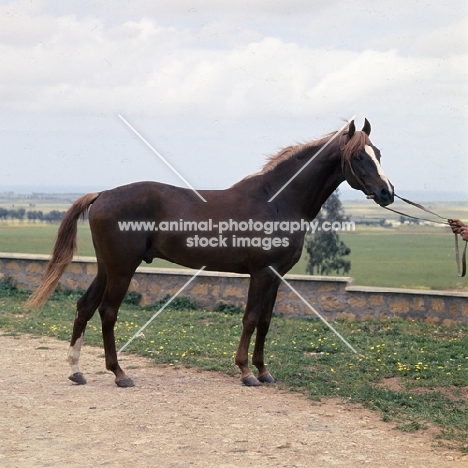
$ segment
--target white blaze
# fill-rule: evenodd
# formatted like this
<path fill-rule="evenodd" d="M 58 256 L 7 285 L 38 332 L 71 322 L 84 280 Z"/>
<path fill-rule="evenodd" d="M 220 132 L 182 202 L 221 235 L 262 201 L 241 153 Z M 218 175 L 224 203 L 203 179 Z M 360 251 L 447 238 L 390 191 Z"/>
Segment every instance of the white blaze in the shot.
<path fill-rule="evenodd" d="M 392 187 L 379 162 L 372 147 L 368 145 L 365 145 L 365 151 L 366 153 L 372 160 L 375 163 L 377 172 L 382 180 L 387 184 L 388 189 L 391 194 L 392 192 Z"/>

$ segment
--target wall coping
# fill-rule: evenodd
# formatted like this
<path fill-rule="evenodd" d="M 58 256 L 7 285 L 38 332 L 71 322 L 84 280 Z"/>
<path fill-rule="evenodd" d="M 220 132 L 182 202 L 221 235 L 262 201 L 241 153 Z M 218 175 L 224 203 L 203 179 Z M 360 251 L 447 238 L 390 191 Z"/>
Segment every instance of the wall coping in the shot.
<path fill-rule="evenodd" d="M 7 252 L 0 252 L 0 259 L 9 259 L 32 260 L 43 260 L 48 261 L 52 255 L 36 254 L 12 253 Z M 72 261 L 75 262 L 92 263 L 96 263 L 96 257 L 88 256 L 74 256 Z"/>
<path fill-rule="evenodd" d="M 149 267 L 138 267 L 135 272 L 152 274 L 175 275 L 193 276 L 198 270 L 185 268 L 171 268 Z M 345 283 L 348 284 L 352 281 L 352 278 L 346 277 L 318 276 L 286 274 L 285 279 L 300 281 L 323 282 Z M 203 270 L 198 276 L 221 277 L 229 278 L 231 277 L 250 278 L 250 274 L 240 274 L 228 272 L 223 272 L 207 270 Z"/>
<path fill-rule="evenodd" d="M 0 252 L 0 258 L 9 259 L 41 260 L 48 260 L 50 257 L 50 255 L 36 254 L 13 253 L 5 252 Z M 81 257 L 84 258 L 93 258 L 91 257 Z"/>
<path fill-rule="evenodd" d="M 373 293 L 387 293 L 402 294 L 417 295 L 440 296 L 448 296 L 457 297 L 468 298 L 468 292 L 453 291 L 418 289 L 391 288 L 383 287 L 350 286 L 349 285 L 346 289 L 347 292 Z"/>

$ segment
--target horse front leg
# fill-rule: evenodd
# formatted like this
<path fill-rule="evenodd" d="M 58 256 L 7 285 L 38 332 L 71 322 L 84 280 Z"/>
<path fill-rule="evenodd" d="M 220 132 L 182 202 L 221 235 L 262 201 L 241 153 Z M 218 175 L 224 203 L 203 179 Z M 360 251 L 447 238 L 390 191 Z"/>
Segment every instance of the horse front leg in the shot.
<path fill-rule="evenodd" d="M 258 368 L 258 380 L 263 383 L 275 383 L 276 379 L 272 376 L 265 366 L 264 357 L 264 348 L 266 336 L 268 332 L 271 320 L 273 308 L 275 303 L 279 285 L 279 281 L 275 280 L 270 287 L 265 299 L 260 318 L 257 325 L 257 328 L 255 344 L 252 360 L 253 365 Z"/>
<path fill-rule="evenodd" d="M 235 362 L 241 372 L 241 380 L 245 386 L 259 386 L 262 382 L 255 377 L 248 365 L 248 352 L 251 338 L 254 331 L 258 327 L 260 320 L 264 315 L 263 311 L 267 310 L 267 304 L 273 306 L 278 285 L 275 279 L 269 270 L 262 270 L 262 272 L 251 275 L 246 310 L 243 319 L 243 328 L 238 348 L 236 353 Z M 267 381 L 269 374 L 264 365 L 263 360 L 263 343 L 269 326 L 260 325 L 260 339 L 257 334 L 256 347 L 257 351 L 255 354 L 254 364 L 259 370 L 261 378 Z M 270 313 L 265 315 L 271 318 L 271 309 Z"/>
<path fill-rule="evenodd" d="M 253 374 L 248 365 L 248 351 L 251 337 L 254 331 L 256 326 L 255 313 L 255 309 L 250 309 L 247 307 L 243 320 L 243 327 L 241 336 L 235 359 L 235 363 L 239 368 L 241 372 L 241 380 L 244 385 L 249 386 L 259 386 L 260 382 Z"/>

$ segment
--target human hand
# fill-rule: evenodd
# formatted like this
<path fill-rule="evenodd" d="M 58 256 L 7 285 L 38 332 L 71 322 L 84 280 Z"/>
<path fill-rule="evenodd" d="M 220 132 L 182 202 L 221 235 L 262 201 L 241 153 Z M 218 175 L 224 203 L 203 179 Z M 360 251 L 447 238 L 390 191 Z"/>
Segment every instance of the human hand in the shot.
<path fill-rule="evenodd" d="M 466 229 L 466 225 L 460 220 L 448 219 L 448 222 L 451 228 L 453 233 L 457 234 L 461 234 L 464 226 Z M 464 240 L 466 240 L 465 237 Z"/>
<path fill-rule="evenodd" d="M 460 232 L 459 232 L 461 236 L 464 241 L 468 242 L 468 226 L 464 226 L 460 228 Z"/>

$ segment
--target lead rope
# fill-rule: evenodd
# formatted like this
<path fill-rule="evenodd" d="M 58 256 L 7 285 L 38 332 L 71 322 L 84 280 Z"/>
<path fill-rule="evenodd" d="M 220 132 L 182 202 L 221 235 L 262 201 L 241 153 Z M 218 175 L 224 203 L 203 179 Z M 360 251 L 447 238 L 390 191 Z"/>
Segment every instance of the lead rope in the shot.
<path fill-rule="evenodd" d="M 426 212 L 434 215 L 441 219 L 445 220 L 447 218 L 445 218 L 421 205 L 404 198 L 401 197 L 395 193 L 394 192 L 394 196 L 405 202 L 418 208 Z M 384 206 L 383 208 L 413 219 L 422 220 L 444 225 L 449 225 L 448 221 L 441 222 L 409 215 L 405 213 L 401 212 L 398 211 L 388 207 Z"/>
<path fill-rule="evenodd" d="M 456 258 L 458 274 L 459 277 L 464 277 L 466 273 L 466 257 L 468 242 L 465 241 L 465 244 L 462 256 L 461 267 L 460 264 L 460 257 L 459 252 L 458 235 L 454 233 L 455 237 L 455 246 Z"/>
<path fill-rule="evenodd" d="M 454 234 L 455 238 L 455 252 L 457 267 L 458 276 L 463 278 L 466 274 L 466 256 L 468 243 L 466 241 L 460 263 L 460 256 L 458 236 L 455 232 Z M 434 215 L 441 219 L 447 219 L 421 205 L 399 196 L 394 193 L 397 198 L 426 212 Z M 444 225 L 450 225 L 447 221 L 441 222 L 413 216 L 404 213 L 385 206 L 383 208 L 401 215 L 414 219 L 426 221 Z"/>

